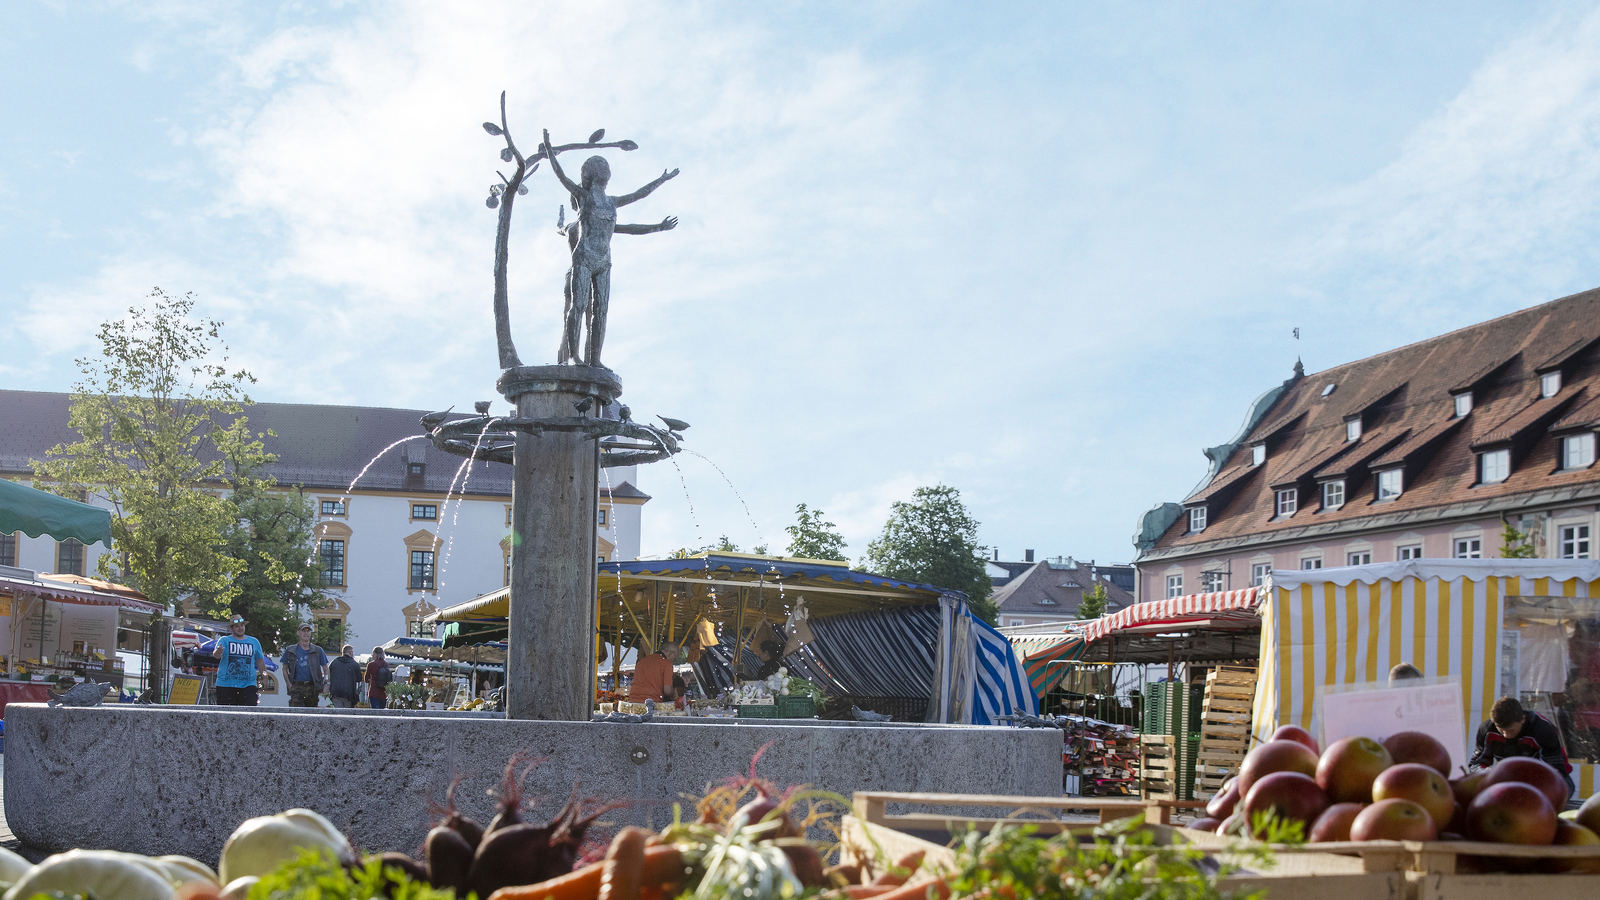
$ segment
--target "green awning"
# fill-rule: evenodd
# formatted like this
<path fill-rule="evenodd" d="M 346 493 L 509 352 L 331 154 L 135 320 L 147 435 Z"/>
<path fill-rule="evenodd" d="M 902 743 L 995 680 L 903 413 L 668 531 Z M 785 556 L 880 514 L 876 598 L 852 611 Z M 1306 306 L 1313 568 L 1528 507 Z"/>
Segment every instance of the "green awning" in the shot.
<path fill-rule="evenodd" d="M 109 548 L 111 543 L 109 511 L 0 478 L 0 534 L 20 532 L 30 537 L 49 536 L 57 540 L 76 539 L 85 545 L 100 543 Z"/>

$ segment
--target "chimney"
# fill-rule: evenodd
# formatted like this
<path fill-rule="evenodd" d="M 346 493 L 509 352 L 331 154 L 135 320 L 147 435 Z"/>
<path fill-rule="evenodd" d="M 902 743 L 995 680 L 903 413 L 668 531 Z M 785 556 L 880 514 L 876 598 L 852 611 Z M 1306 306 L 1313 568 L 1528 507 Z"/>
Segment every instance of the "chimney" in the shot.
<path fill-rule="evenodd" d="M 1034 561 L 1034 550 L 1030 549 L 1026 549 L 1024 552 L 1024 562 L 1030 563 Z"/>
<path fill-rule="evenodd" d="M 999 552 L 997 547 L 993 549 L 993 561 L 999 561 Z"/>

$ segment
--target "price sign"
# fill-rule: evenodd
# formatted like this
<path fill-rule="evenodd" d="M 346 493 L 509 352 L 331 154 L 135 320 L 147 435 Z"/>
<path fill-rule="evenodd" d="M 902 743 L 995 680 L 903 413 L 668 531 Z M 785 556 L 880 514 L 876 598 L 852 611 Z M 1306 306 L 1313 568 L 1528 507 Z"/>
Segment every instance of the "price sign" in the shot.
<path fill-rule="evenodd" d="M 1381 741 L 1396 733 L 1411 731 L 1427 734 L 1440 741 L 1450 754 L 1452 771 L 1458 771 L 1467 761 L 1463 727 L 1464 717 L 1459 683 L 1452 682 L 1425 686 L 1358 691 L 1322 695 L 1322 744 L 1325 748 L 1332 742 L 1346 737 L 1361 736 Z"/>
<path fill-rule="evenodd" d="M 198 677 L 180 674 L 175 676 L 167 703 L 174 705 L 197 705 L 200 689 L 203 679 Z"/>

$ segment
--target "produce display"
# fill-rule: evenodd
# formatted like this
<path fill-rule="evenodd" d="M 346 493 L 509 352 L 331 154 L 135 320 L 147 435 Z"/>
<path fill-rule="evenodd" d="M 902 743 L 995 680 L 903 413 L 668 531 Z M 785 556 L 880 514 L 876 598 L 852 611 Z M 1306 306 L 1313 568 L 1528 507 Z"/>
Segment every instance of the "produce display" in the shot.
<path fill-rule="evenodd" d="M 1600 845 L 1600 793 L 1590 798 L 1569 820 L 1560 814 L 1567 801 L 1567 786 L 1559 773 L 1544 761 L 1529 757 L 1505 758 L 1490 768 L 1451 781 L 1449 754 L 1436 739 L 1416 731 L 1398 734 L 1381 743 L 1365 737 L 1343 738 L 1323 749 L 1302 729 L 1287 725 L 1246 756 L 1236 778 L 1229 781 L 1190 828 L 1263 838 L 1282 840 L 1306 839 L 1313 843 L 1378 840 L 1473 841 L 1536 846 Z M 1600 860 L 1547 860 L 1539 870 L 1600 872 Z M 1484 856 L 1477 863 L 1495 865 Z"/>

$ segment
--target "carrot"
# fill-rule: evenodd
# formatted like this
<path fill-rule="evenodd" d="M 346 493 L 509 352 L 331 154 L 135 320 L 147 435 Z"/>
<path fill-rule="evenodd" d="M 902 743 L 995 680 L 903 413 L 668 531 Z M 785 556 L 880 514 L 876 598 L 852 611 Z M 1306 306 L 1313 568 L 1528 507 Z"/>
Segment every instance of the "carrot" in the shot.
<path fill-rule="evenodd" d="M 861 881 L 861 866 L 853 864 L 840 864 L 825 869 L 824 874 L 832 885 L 842 887 L 848 885 L 859 885 Z"/>
<path fill-rule="evenodd" d="M 871 885 L 880 886 L 897 887 L 903 885 L 920 866 L 924 857 L 924 851 L 918 850 L 905 855 L 886 871 L 875 878 Z"/>
<path fill-rule="evenodd" d="M 488 900 L 596 900 L 601 888 L 604 863 L 597 863 L 537 884 L 502 888 L 492 894 Z M 684 865 L 681 851 L 672 845 L 658 844 L 645 847 L 641 884 L 641 900 L 658 900 L 664 893 L 663 886 L 677 887 L 684 879 Z M 652 890 L 656 897 L 650 898 L 642 895 Z"/>
<path fill-rule="evenodd" d="M 900 886 L 885 893 L 877 895 L 873 900 L 930 900 L 948 900 L 951 894 L 951 890 L 946 880 L 942 877 L 932 881 Z"/>
<path fill-rule="evenodd" d="M 621 830 L 613 840 L 606 854 L 598 900 L 640 900 L 640 892 L 643 876 L 645 843 L 649 833 L 643 829 L 631 826 Z"/>

